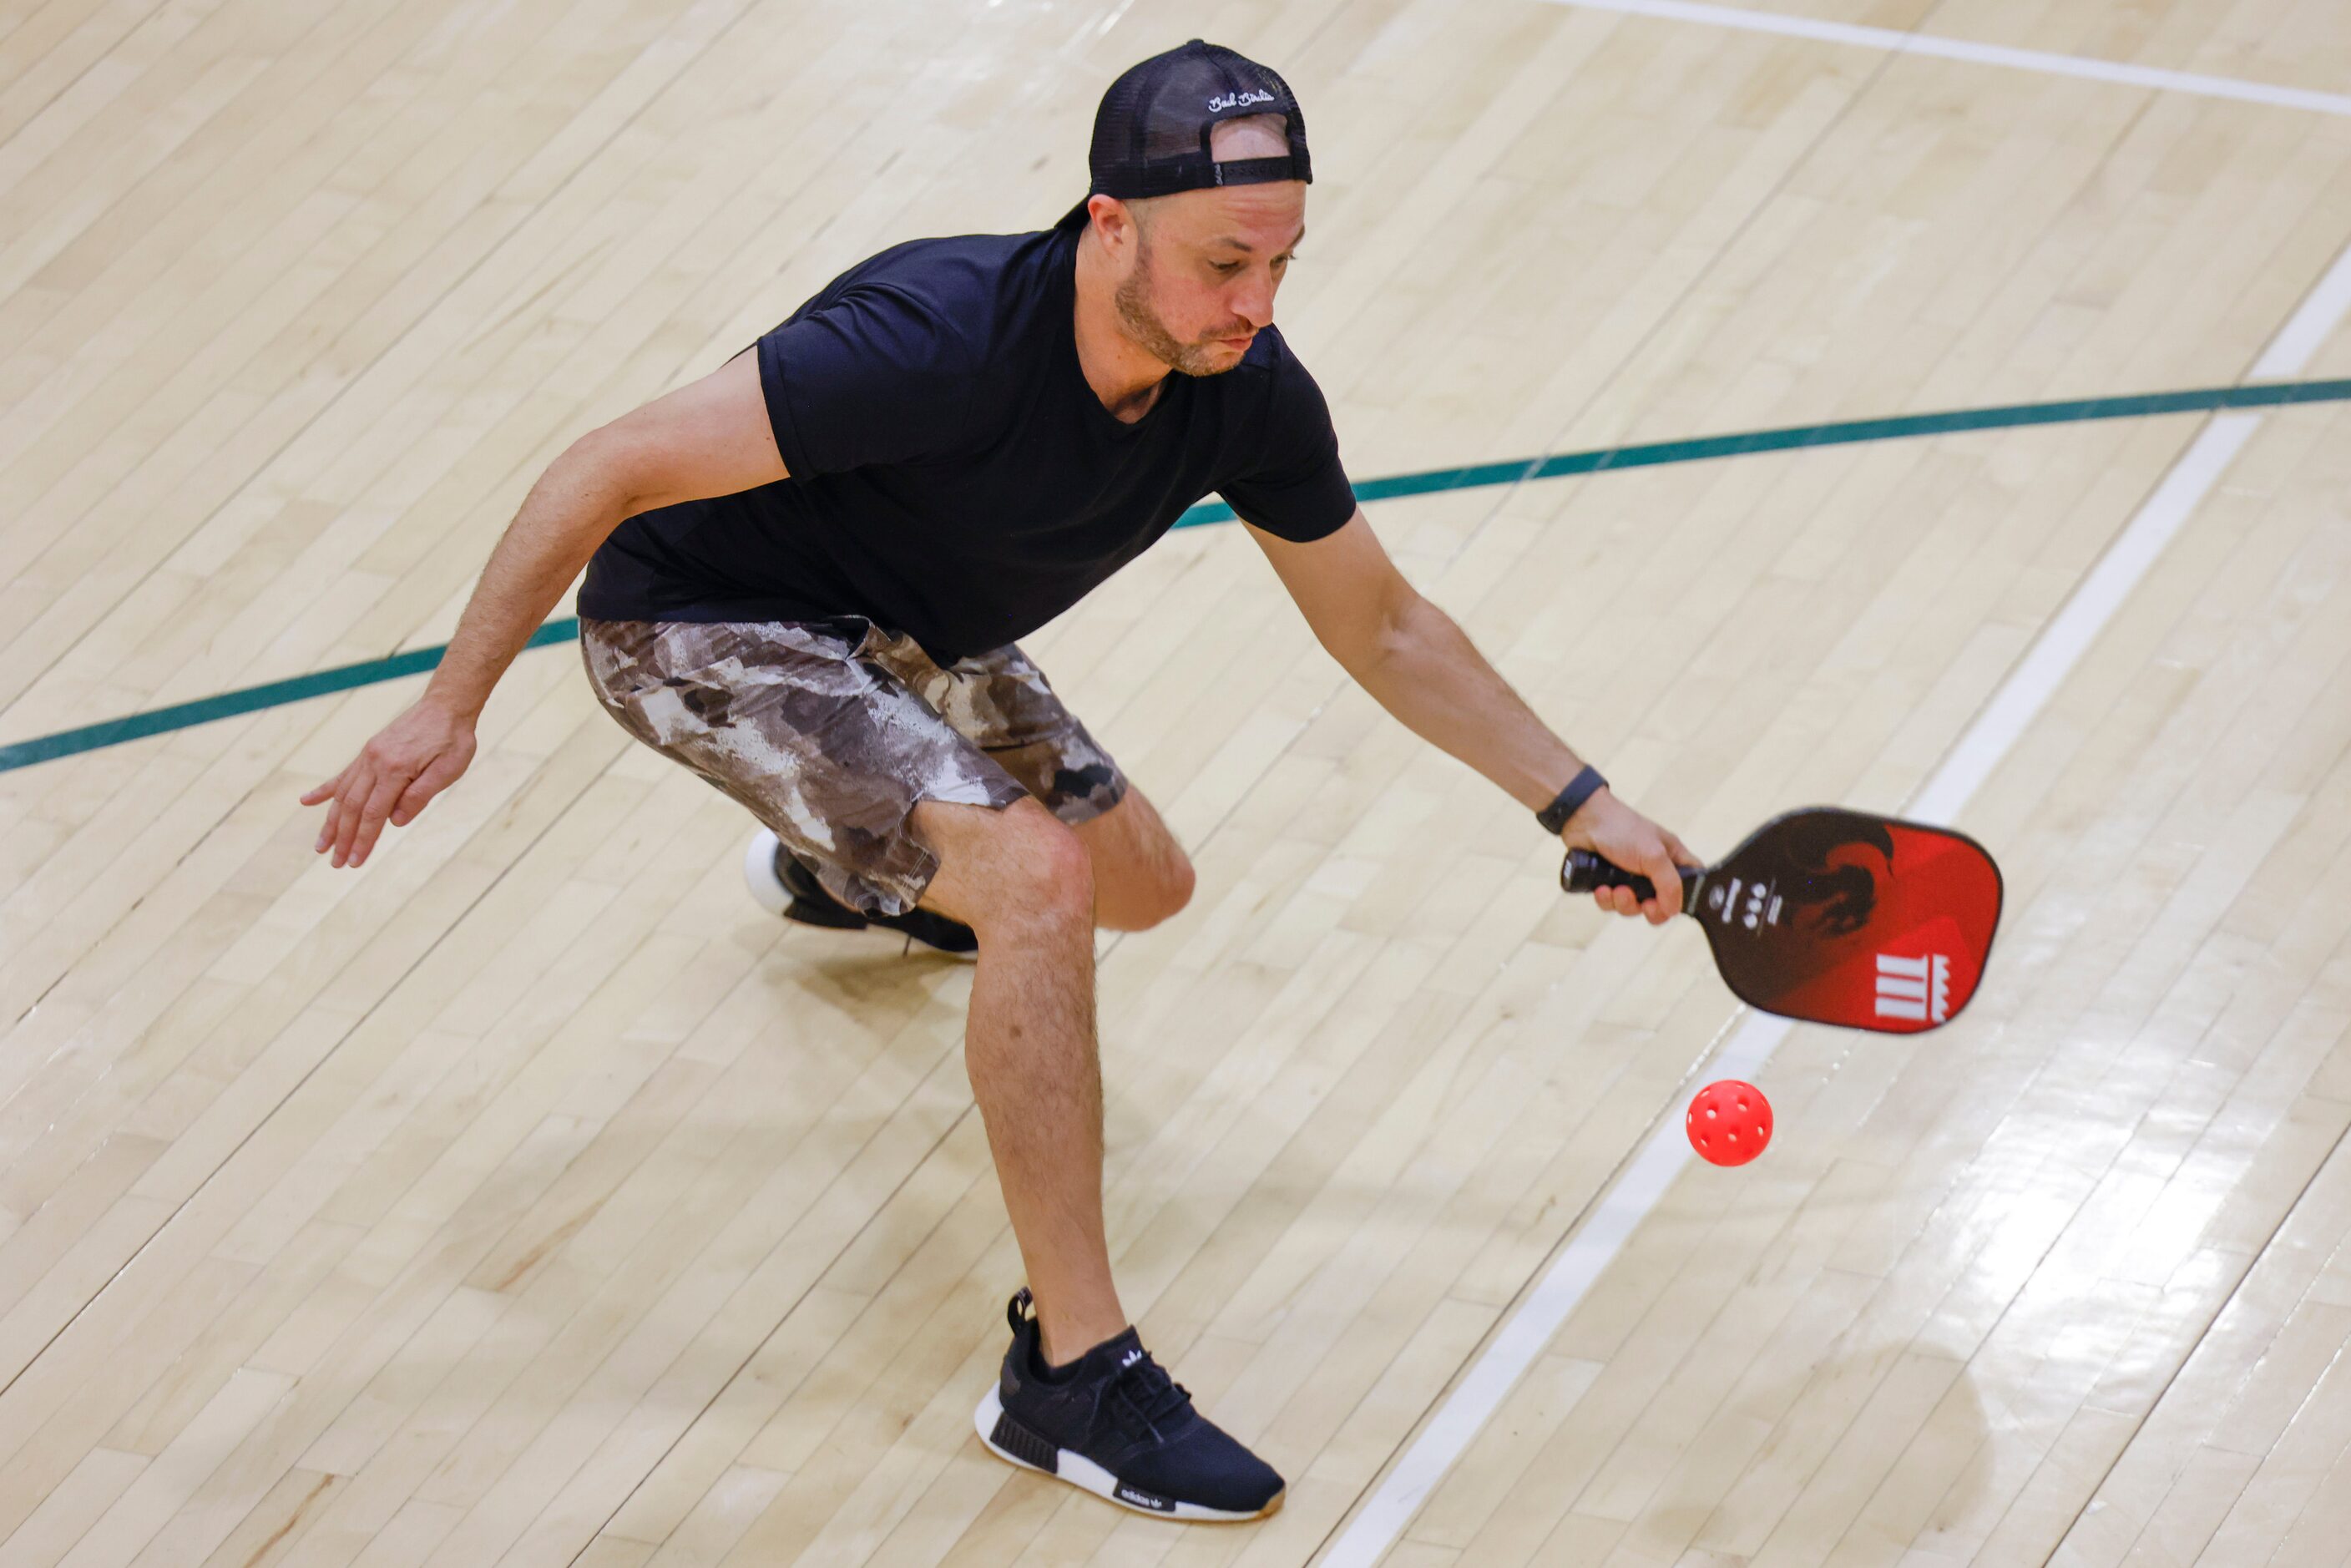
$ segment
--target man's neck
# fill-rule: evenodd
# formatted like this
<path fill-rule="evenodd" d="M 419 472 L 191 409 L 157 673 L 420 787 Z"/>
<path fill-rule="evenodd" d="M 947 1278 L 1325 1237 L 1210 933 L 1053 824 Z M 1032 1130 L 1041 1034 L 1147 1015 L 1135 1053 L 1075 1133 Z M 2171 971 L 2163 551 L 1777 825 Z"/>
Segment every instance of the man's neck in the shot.
<path fill-rule="evenodd" d="M 1116 284 L 1104 256 L 1090 234 L 1081 235 L 1077 249 L 1075 286 L 1074 330 L 1079 363 L 1090 387 L 1109 412 L 1126 423 L 1139 421 L 1155 404 L 1171 371 L 1169 365 L 1138 347 L 1125 333 L 1119 321 L 1115 298 Z"/>

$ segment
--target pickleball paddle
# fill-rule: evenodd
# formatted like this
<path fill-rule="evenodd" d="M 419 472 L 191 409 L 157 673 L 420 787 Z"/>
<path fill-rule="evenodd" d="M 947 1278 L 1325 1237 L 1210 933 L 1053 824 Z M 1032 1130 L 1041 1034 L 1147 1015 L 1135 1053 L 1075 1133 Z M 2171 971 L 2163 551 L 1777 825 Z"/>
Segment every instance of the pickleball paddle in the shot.
<path fill-rule="evenodd" d="M 2003 884 L 1997 865 L 1980 843 L 1954 831 L 1837 808 L 1806 808 L 1767 821 L 1714 868 L 1683 868 L 1683 910 L 1703 925 L 1719 972 L 1734 994 L 1759 1009 L 1795 1019 L 1886 1032 L 1923 1032 L 1956 1018 L 1974 994 L 1999 923 Z M 1644 900 L 1655 895 L 1654 884 L 1583 849 L 1571 850 L 1562 871 L 1562 886 L 1571 894 L 1626 885 Z"/>

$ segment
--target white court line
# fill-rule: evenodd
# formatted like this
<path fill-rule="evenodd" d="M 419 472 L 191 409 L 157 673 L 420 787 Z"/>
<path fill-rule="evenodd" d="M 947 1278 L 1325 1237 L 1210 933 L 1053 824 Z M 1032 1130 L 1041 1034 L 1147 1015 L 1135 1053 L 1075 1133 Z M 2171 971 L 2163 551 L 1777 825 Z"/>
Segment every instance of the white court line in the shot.
<path fill-rule="evenodd" d="M 1550 0 L 1556 5 L 1700 24 L 1927 57 L 1992 65 L 2111 83 L 2351 116 L 2351 94 L 2329 93 L 2215 76 L 2131 65 L 2068 55 L 1949 38 L 1925 34 L 1831 22 L 1686 0 Z"/>
<path fill-rule="evenodd" d="M 1380 1558 L 1693 1156 L 1677 1117 L 1663 1120 L 1378 1487 L 1323 1561 L 1323 1568 L 1369 1568 Z M 2033 643 L 1928 779 L 1907 802 L 1906 813 L 1925 821 L 1945 821 L 1957 815 L 2038 714 L 2105 624 L 2247 442 L 2262 415 L 2235 411 L 2214 416 Z M 2298 374 L 2351 308 L 2351 247 L 2347 247 L 2256 362 L 2256 372 L 2275 378 Z M 1792 1029 L 1788 1020 L 1750 1012 L 1710 1064 L 1712 1077 L 1751 1079 Z"/>

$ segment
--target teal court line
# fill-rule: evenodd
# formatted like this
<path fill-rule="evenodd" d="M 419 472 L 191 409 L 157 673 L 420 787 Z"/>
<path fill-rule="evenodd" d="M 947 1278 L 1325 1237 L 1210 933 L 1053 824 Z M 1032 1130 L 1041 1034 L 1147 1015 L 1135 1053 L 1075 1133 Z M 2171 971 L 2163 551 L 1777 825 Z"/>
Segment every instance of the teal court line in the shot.
<path fill-rule="evenodd" d="M 1833 446 L 1965 432 L 2304 403 L 2351 401 L 2351 379 L 2283 382 L 2012 405 L 1785 427 L 1732 434 L 1651 443 L 1373 478 L 1354 485 L 1359 499 L 1371 501 L 1507 485 L 1526 481 L 1780 451 Z M 438 665 L 446 645 L 412 651 L 212 695 L 0 747 L 0 772 L 245 714 L 428 671 Z M 537 647 L 577 640 L 579 621 L 566 617 L 544 623 L 525 646 Z M 1221 502 L 1205 502 L 1189 508 L 1174 526 L 1193 527 L 1232 520 L 1232 508 Z"/>

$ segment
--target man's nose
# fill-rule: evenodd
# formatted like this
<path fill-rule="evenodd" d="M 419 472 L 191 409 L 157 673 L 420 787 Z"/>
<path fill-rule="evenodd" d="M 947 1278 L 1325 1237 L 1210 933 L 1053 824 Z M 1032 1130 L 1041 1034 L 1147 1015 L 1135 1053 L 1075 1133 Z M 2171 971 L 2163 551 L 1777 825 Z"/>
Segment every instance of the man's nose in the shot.
<path fill-rule="evenodd" d="M 1259 330 L 1270 324 L 1273 317 L 1274 287 L 1270 277 L 1251 278 L 1239 288 L 1231 301 L 1237 312 L 1255 330 Z"/>

